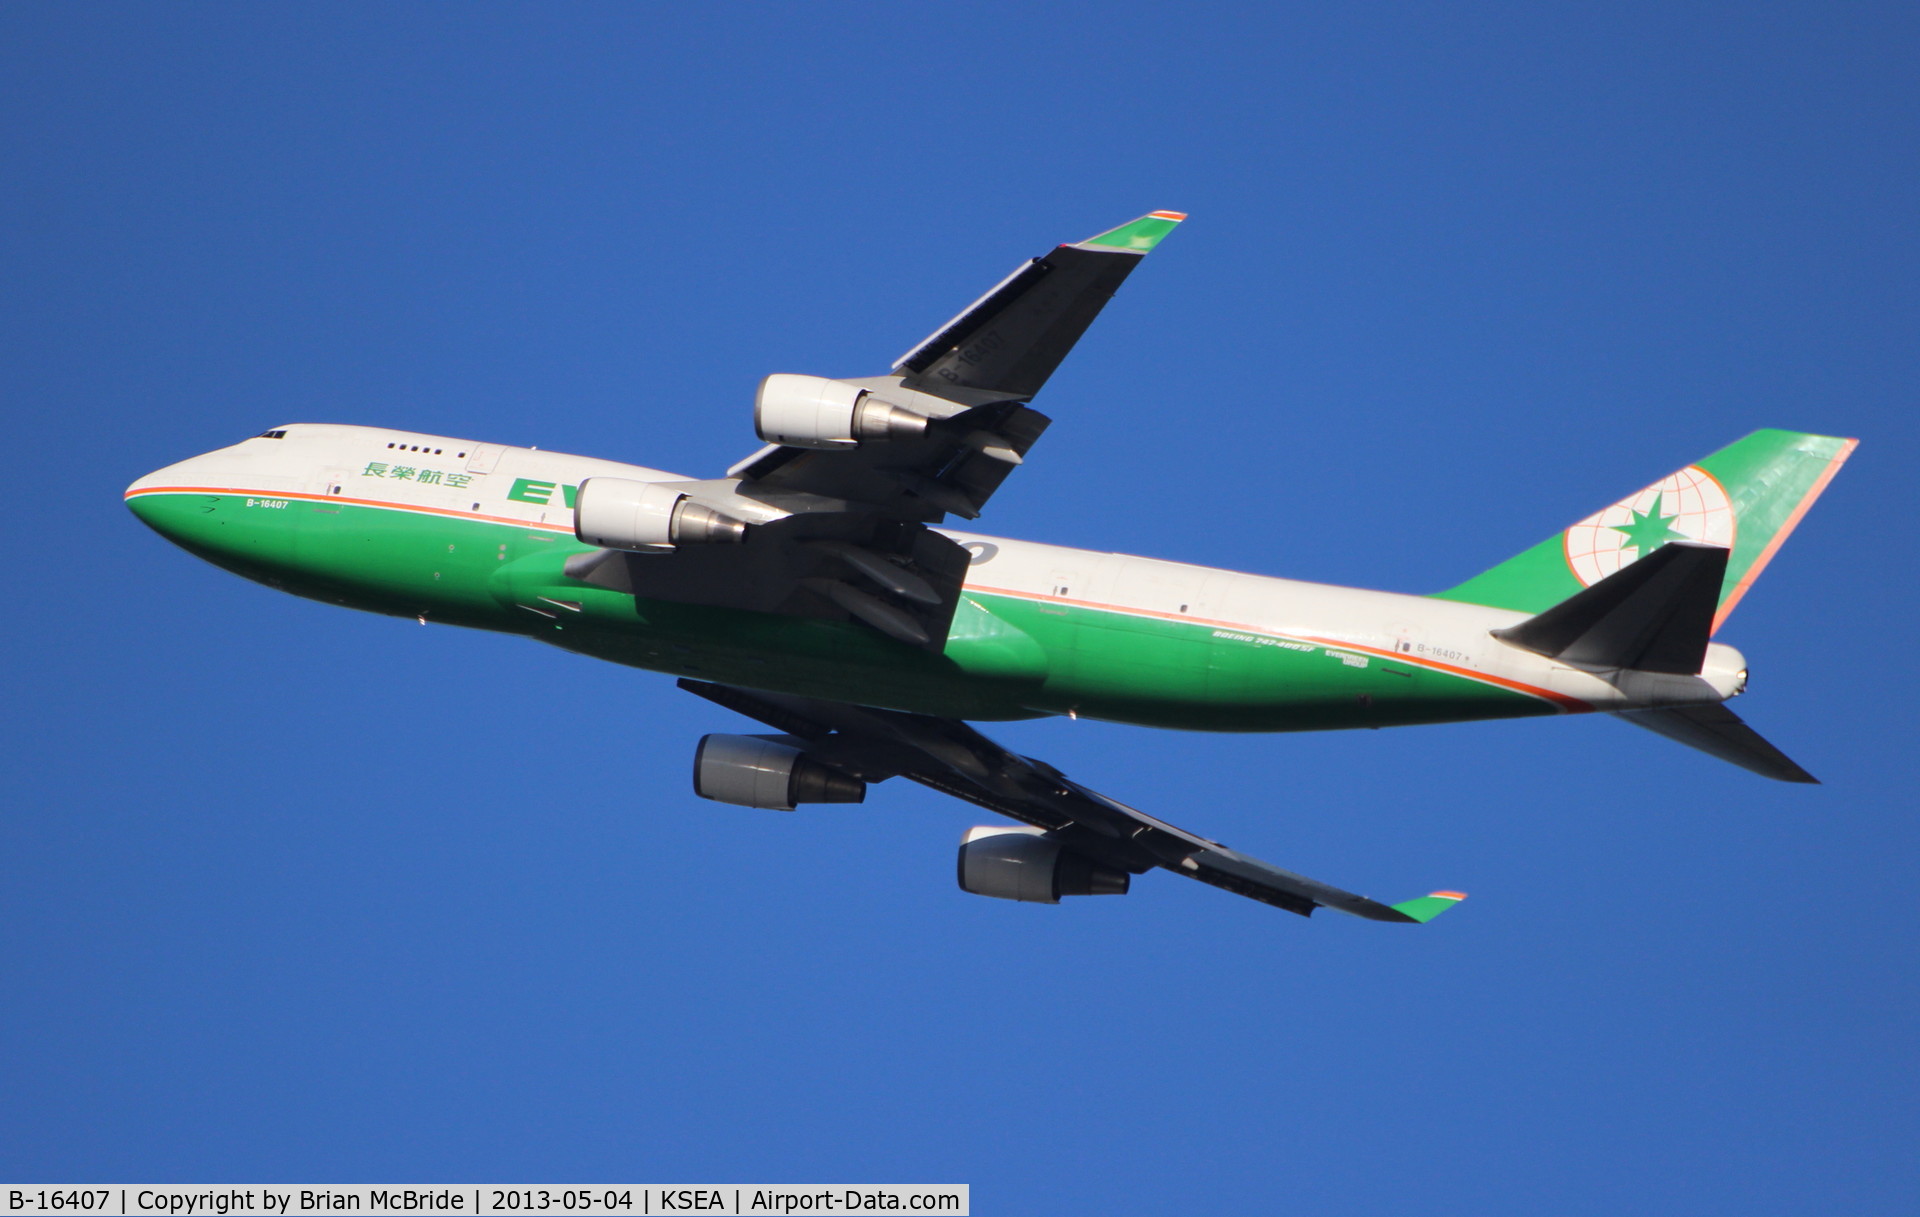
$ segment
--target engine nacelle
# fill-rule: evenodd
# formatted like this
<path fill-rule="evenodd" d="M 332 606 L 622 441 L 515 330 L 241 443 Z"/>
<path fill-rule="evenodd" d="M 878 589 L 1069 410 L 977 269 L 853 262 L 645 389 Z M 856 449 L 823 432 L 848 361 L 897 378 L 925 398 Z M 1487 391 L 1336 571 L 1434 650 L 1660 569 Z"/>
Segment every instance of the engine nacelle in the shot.
<path fill-rule="evenodd" d="M 862 803 L 867 784 L 811 758 L 801 749 L 778 738 L 714 734 L 701 738 L 694 760 L 694 790 L 699 797 L 750 807 L 788 811 L 804 803 Z"/>
<path fill-rule="evenodd" d="M 576 537 L 588 545 L 637 552 L 667 552 L 682 544 L 739 543 L 745 539 L 746 523 L 691 501 L 686 495 L 663 484 L 607 477 L 591 477 L 580 483 L 575 502 Z"/>
<path fill-rule="evenodd" d="M 968 893 L 1027 902 L 1058 903 L 1062 896 L 1125 894 L 1129 890 L 1130 875 L 1067 849 L 1037 827 L 972 827 L 963 838 L 958 855 L 958 885 Z"/>
<path fill-rule="evenodd" d="M 886 441 L 922 435 L 930 419 L 873 396 L 869 391 L 841 381 L 807 375 L 773 374 L 762 380 L 755 402 L 755 428 L 761 439 L 773 444 L 824 449 L 856 447 L 864 441 Z"/>

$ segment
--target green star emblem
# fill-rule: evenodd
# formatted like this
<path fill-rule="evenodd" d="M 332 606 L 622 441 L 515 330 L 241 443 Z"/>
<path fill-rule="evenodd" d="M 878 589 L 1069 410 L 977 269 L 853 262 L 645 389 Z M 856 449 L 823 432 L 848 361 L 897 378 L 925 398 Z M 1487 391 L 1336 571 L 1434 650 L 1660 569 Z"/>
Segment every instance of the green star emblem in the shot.
<path fill-rule="evenodd" d="M 1671 541 L 1689 539 L 1669 525 L 1670 515 L 1663 515 L 1662 508 L 1664 495 L 1658 492 L 1649 512 L 1643 514 L 1630 508 L 1633 518 L 1630 524 L 1607 526 L 1623 534 L 1622 548 L 1633 548 L 1637 550 L 1636 558 L 1645 557 L 1661 546 Z"/>

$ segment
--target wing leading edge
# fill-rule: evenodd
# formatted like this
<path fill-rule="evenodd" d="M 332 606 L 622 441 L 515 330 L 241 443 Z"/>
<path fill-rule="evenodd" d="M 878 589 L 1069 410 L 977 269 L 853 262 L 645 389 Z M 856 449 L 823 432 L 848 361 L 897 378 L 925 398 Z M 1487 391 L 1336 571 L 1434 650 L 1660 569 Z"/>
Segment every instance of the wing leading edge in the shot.
<path fill-rule="evenodd" d="M 1444 891 L 1390 905 L 1285 870 L 1174 826 L 1074 782 L 1045 762 L 1014 754 L 961 721 L 768 693 L 682 678 L 680 687 L 804 742 L 807 755 L 864 782 L 899 776 L 1041 829 L 1070 853 L 1134 875 L 1159 867 L 1306 917 L 1321 906 L 1379 922 L 1424 923 L 1465 898 L 1463 893 Z"/>

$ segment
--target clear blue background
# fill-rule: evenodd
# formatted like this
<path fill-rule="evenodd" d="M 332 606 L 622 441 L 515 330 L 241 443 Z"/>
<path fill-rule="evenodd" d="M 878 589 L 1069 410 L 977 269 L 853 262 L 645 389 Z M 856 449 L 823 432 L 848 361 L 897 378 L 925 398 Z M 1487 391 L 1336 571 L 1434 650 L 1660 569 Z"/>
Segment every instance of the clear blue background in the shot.
<path fill-rule="evenodd" d="M 11 4 L 0 10 L 0 207 L 10 508 L 0 878 L 0 1176 L 12 1181 L 968 1181 L 977 1212 L 1894 1213 L 1917 1205 L 1914 714 L 1917 18 L 1913 5 L 153 6 Z M 896 782 L 859 807 L 764 814 L 696 801 L 686 778 L 694 740 L 744 723 L 645 674 L 503 638 L 355 614 L 279 595 L 198 563 L 140 527 L 119 500 L 146 471 L 290 420 L 385 424 L 715 473 L 751 448 L 750 395 L 763 373 L 872 374 L 1022 259 L 1158 207 L 1194 213 L 1130 283 L 1038 402 L 1058 423 L 981 523 L 989 532 L 1414 592 L 1443 588 L 1759 425 L 1863 436 L 1863 446 L 1723 632 L 1755 665 L 1742 713 L 1828 785 L 1782 787 L 1605 719 L 1235 739 L 1053 721 L 991 730 L 1104 790 L 1280 863 L 1393 900 L 1452 885 L 1474 899 L 1427 929 L 1293 916 L 1160 874 L 1125 899 L 1020 907 L 957 892 L 951 850 L 979 812 Z"/>

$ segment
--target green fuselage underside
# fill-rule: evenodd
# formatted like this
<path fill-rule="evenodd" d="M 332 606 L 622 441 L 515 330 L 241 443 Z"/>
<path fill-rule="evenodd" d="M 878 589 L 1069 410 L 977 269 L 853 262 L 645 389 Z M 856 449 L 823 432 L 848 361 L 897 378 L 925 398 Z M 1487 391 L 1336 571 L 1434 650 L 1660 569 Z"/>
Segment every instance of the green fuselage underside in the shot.
<path fill-rule="evenodd" d="M 1350 728 L 1551 714 L 1563 708 L 1528 693 L 1377 654 L 1364 664 L 1316 642 L 1249 636 L 1196 622 L 968 589 L 943 652 L 896 643 L 857 623 L 730 610 L 641 599 L 571 579 L 561 570 L 566 559 L 589 549 L 569 535 L 493 520 L 462 518 L 308 497 L 254 499 L 235 494 L 147 493 L 129 502 L 140 518 L 200 557 L 250 579 L 302 596 L 368 611 L 522 635 L 615 663 L 715 682 L 962 719 L 1005 720 L 1065 713 L 1158 727 L 1257 732 Z"/>

